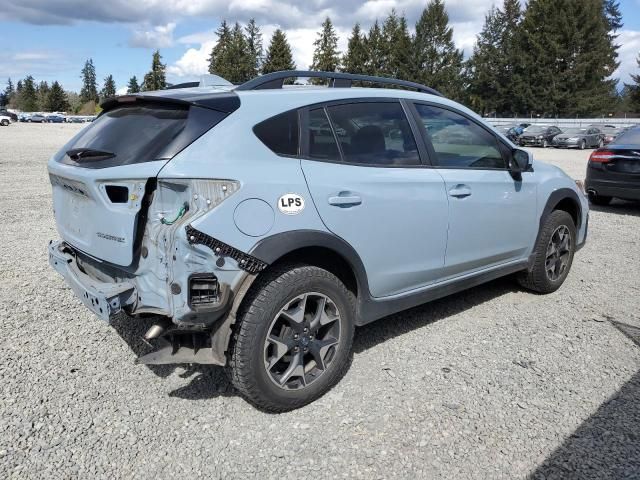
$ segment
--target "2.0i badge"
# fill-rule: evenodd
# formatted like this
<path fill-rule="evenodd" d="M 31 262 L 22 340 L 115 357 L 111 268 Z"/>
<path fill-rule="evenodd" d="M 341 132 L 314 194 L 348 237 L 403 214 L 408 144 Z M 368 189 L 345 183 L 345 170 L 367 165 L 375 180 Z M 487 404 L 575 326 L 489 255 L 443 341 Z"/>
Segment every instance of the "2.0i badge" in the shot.
<path fill-rule="evenodd" d="M 297 194 L 293 193 L 289 193 L 280 197 L 278 201 L 278 207 L 281 212 L 288 215 L 294 215 L 298 214 L 304 210 L 305 205 L 304 198 Z"/>

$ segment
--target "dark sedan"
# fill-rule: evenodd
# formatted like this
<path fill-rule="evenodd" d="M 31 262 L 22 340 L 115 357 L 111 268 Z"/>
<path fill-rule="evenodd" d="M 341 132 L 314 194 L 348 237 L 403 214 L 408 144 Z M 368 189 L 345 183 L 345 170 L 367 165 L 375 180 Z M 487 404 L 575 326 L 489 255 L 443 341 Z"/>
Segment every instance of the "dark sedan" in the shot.
<path fill-rule="evenodd" d="M 521 146 L 539 146 L 545 148 L 551 145 L 554 137 L 562 132 L 558 127 L 552 126 L 546 126 L 532 125 L 525 130 L 519 138 L 519 142 Z"/>
<path fill-rule="evenodd" d="M 603 141 L 604 135 L 598 128 L 592 127 L 585 127 L 583 128 L 570 128 L 564 129 L 562 133 L 557 135 L 553 138 L 552 145 L 557 148 L 577 148 L 581 149 L 590 148 L 598 148 L 603 146 Z"/>
<path fill-rule="evenodd" d="M 620 134 L 614 142 L 603 148 L 597 149 L 592 153 L 588 163 L 585 188 L 591 202 L 596 205 L 607 205 L 614 198 L 633 200 L 640 200 L 640 126 Z"/>

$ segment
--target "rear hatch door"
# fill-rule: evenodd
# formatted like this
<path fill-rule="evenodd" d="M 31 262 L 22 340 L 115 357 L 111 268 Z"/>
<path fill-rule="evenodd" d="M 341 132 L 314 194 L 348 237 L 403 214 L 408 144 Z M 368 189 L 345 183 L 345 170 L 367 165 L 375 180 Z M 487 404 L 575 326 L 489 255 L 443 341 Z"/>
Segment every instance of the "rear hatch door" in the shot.
<path fill-rule="evenodd" d="M 137 225 L 145 213 L 144 198 L 155 188 L 155 178 L 166 163 L 200 136 L 227 116 L 234 102 L 227 99 L 217 104 L 223 106 L 222 111 L 211 108 L 216 102 L 201 102 L 174 97 L 182 95 L 171 92 L 172 97 L 138 96 L 123 97 L 106 103 L 104 112 L 92 123 L 80 132 L 49 161 L 49 173 L 52 186 L 53 205 L 58 232 L 63 240 L 94 258 L 122 266 L 129 266 L 134 262 L 137 236 L 144 230 L 144 224 Z"/>

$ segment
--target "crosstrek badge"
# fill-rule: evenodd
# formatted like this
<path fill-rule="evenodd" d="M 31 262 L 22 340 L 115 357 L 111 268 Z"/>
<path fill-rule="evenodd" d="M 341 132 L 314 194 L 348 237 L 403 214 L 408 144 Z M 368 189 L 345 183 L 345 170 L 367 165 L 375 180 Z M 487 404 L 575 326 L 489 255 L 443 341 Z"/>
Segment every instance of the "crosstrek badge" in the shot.
<path fill-rule="evenodd" d="M 305 202 L 303 197 L 297 194 L 293 193 L 289 193 L 280 197 L 278 201 L 278 209 L 283 213 L 289 215 L 294 215 L 298 214 L 303 211 L 305 206 Z"/>

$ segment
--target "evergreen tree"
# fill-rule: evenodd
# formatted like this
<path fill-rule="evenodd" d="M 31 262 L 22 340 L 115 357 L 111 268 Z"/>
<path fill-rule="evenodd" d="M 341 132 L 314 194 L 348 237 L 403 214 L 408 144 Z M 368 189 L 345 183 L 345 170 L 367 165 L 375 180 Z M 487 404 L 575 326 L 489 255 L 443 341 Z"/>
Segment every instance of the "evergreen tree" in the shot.
<path fill-rule="evenodd" d="M 92 102 L 98 102 L 97 82 L 95 68 L 92 60 L 90 57 L 86 62 L 81 72 L 82 84 L 80 95 L 81 100 L 83 103 Z"/>
<path fill-rule="evenodd" d="M 338 38 L 330 18 L 326 17 L 314 43 L 314 47 L 313 61 L 310 70 L 332 72 L 337 71 L 340 63 L 340 54 L 337 47 L 338 42 Z M 326 81 L 321 79 L 312 79 L 312 83 L 322 83 Z"/>
<path fill-rule="evenodd" d="M 142 90 L 145 91 L 161 90 L 166 88 L 166 65 L 161 62 L 162 57 L 157 49 L 153 54 L 152 61 L 151 71 L 144 76 Z"/>
<path fill-rule="evenodd" d="M 248 75 L 249 79 L 253 78 L 259 75 L 262 67 L 264 53 L 263 50 L 263 44 L 262 35 L 259 28 L 256 24 L 255 20 L 252 17 L 245 28 L 247 46 L 250 68 Z"/>
<path fill-rule="evenodd" d="M 50 89 L 47 100 L 46 109 L 52 112 L 63 112 L 69 110 L 69 103 L 68 98 L 66 93 L 61 86 L 58 81 L 54 81 Z"/>
<path fill-rule="evenodd" d="M 473 54 L 468 63 L 470 78 L 470 87 L 468 93 L 468 102 L 481 113 L 496 112 L 500 114 L 516 115 L 519 105 L 519 96 L 522 89 L 522 78 L 516 68 L 521 61 L 522 56 L 518 46 L 518 36 L 521 19 L 521 9 L 519 0 L 505 0 L 504 10 L 492 8 L 485 18 L 485 23 L 482 30 L 478 35 Z"/>
<path fill-rule="evenodd" d="M 584 116 L 595 115 L 608 111 L 615 100 L 615 81 L 610 78 L 618 65 L 616 47 L 610 30 L 611 24 L 602 7 L 602 0 L 530 0 L 521 25 L 522 50 L 527 53 L 520 67 L 522 77 L 529 79 L 529 86 L 523 89 L 523 102 L 528 109 L 537 113 L 556 116 Z"/>
<path fill-rule="evenodd" d="M 23 81 L 19 82 L 20 86 L 20 92 L 18 102 L 18 106 L 22 111 L 30 112 L 37 111 L 38 107 L 38 98 L 34 78 L 29 74 Z"/>
<path fill-rule="evenodd" d="M 412 41 L 408 31 L 406 19 L 403 15 L 399 17 L 393 8 L 389 15 L 385 20 L 382 28 L 383 64 L 381 73 L 385 76 L 406 80 L 413 79 L 412 73 L 410 68 L 411 62 Z"/>
<path fill-rule="evenodd" d="M 376 20 L 370 29 L 367 37 L 366 38 L 365 45 L 367 52 L 367 59 L 365 65 L 365 70 L 368 75 L 378 76 L 383 74 L 384 66 L 384 58 L 386 49 L 384 45 L 384 41 L 378 21 Z"/>
<path fill-rule="evenodd" d="M 463 53 L 455 47 L 453 40 L 453 31 L 449 24 L 449 18 L 442 0 L 431 0 L 423 11 L 416 25 L 416 31 L 413 43 L 413 51 L 414 59 L 413 64 L 415 69 L 414 78 L 419 82 L 438 90 L 446 96 L 455 99 L 462 97 L 461 86 L 461 81 Z"/>
<path fill-rule="evenodd" d="M 254 69 L 253 64 L 253 59 L 250 55 L 246 37 L 240 24 L 236 22 L 231 33 L 231 40 L 229 45 L 228 54 L 227 75 L 223 75 L 227 80 L 235 84 L 240 84 L 254 77 L 253 73 Z"/>
<path fill-rule="evenodd" d="M 361 33 L 361 28 L 358 22 L 356 23 L 348 40 L 347 52 L 344 55 L 342 59 L 342 71 L 344 72 L 356 74 L 365 74 L 368 60 L 368 55 L 366 43 L 366 36 Z"/>
<path fill-rule="evenodd" d="M 15 94 L 15 91 L 13 83 L 10 77 L 9 77 L 7 81 L 7 85 L 3 93 L 3 103 L 1 103 L 5 106 L 10 104 L 14 98 Z"/>
<path fill-rule="evenodd" d="M 632 74 L 631 77 L 633 83 L 629 85 L 625 85 L 625 89 L 627 92 L 629 103 L 631 110 L 635 113 L 640 113 L 640 53 L 637 58 L 637 65 L 639 70 L 639 74 Z"/>
<path fill-rule="evenodd" d="M 130 94 L 135 93 L 139 93 L 140 91 L 140 87 L 138 83 L 137 77 L 135 75 L 130 78 L 127 88 L 127 93 Z"/>
<path fill-rule="evenodd" d="M 277 29 L 274 33 L 269 44 L 266 55 L 264 64 L 262 70 L 262 74 L 285 70 L 295 70 L 296 67 L 292 55 L 291 48 L 286 38 L 285 34 L 281 29 Z"/>
<path fill-rule="evenodd" d="M 603 7 L 604 15 L 607 21 L 607 30 L 614 33 L 623 27 L 622 18 L 622 14 L 619 7 L 619 2 L 616 0 L 603 0 Z"/>
<path fill-rule="evenodd" d="M 208 70 L 210 74 L 216 74 L 228 80 L 231 74 L 232 64 L 236 59 L 232 58 L 231 54 L 232 46 L 232 32 L 227 23 L 224 19 L 216 32 L 218 39 L 215 46 L 213 48 L 209 60 L 209 65 Z"/>
<path fill-rule="evenodd" d="M 101 94 L 102 99 L 113 97 L 116 95 L 116 85 L 112 75 L 110 73 L 104 80 L 104 85 Z"/>
<path fill-rule="evenodd" d="M 48 83 L 45 81 L 41 81 L 36 88 L 37 100 L 38 105 L 37 106 L 38 110 L 44 111 L 47 110 L 48 98 L 49 93 L 50 89 Z"/>

